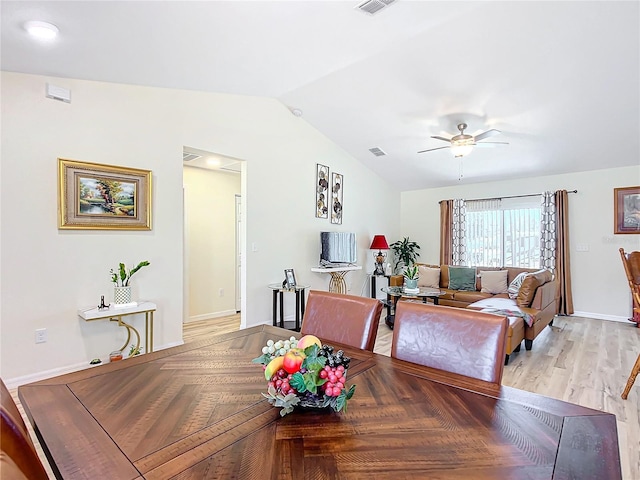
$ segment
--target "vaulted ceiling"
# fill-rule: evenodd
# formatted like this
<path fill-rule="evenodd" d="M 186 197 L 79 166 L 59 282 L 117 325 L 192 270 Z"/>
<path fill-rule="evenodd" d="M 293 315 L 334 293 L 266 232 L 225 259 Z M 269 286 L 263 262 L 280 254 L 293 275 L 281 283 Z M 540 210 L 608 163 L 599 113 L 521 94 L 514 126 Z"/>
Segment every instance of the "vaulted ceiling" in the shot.
<path fill-rule="evenodd" d="M 1 70 L 111 82 L 272 97 L 302 112 L 301 121 L 308 122 L 358 160 L 404 190 L 635 165 L 640 164 L 640 3 L 635 1 L 398 1 L 371 16 L 358 10 L 356 1 L 204 1 L 200 2 L 36 1 L 1 1 Z M 493 127 L 503 132 L 489 140 L 510 143 L 492 148 L 476 148 L 469 156 L 454 159 L 448 148 L 418 155 L 417 151 L 446 145 L 430 135 L 452 136 L 459 122 L 466 122 L 471 135 Z M 28 20 L 44 20 L 59 26 L 59 38 L 46 44 L 29 39 L 22 25 Z M 368 149 L 378 147 L 387 154 L 377 158 Z"/>

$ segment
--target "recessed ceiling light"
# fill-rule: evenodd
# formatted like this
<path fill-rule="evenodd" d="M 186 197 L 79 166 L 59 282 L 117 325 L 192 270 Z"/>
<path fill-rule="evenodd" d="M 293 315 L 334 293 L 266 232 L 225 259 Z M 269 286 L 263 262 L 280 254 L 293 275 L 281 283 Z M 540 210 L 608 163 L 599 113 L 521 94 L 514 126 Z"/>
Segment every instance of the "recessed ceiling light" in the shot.
<path fill-rule="evenodd" d="M 207 163 L 207 165 L 214 167 L 220 166 L 221 163 L 219 159 L 211 158 L 209 158 L 206 163 Z"/>
<path fill-rule="evenodd" d="M 51 40 L 55 38 L 60 30 L 56 26 L 50 23 L 41 21 L 29 21 L 24 24 L 25 28 L 29 34 L 39 39 L 44 40 Z"/>

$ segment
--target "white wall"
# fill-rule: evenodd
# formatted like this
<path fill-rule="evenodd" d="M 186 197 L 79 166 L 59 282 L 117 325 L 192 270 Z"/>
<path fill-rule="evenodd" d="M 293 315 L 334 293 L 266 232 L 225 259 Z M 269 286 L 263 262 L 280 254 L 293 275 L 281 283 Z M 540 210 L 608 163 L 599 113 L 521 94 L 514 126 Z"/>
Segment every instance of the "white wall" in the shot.
<path fill-rule="evenodd" d="M 188 320 L 199 320 L 218 317 L 235 313 L 236 239 L 235 197 L 241 193 L 240 175 L 232 173 L 185 166 L 184 172 L 186 230 L 185 238 L 188 262 L 186 267 L 189 298 L 184 300 L 188 306 Z M 219 289 L 223 290 L 222 297 Z"/>
<path fill-rule="evenodd" d="M 631 299 L 618 250 L 621 246 L 627 251 L 640 250 L 640 235 L 614 235 L 614 197 L 613 188 L 640 185 L 640 166 L 514 180 L 502 182 L 482 183 L 402 193 L 401 224 L 403 234 L 408 235 L 421 246 L 421 261 L 438 263 L 439 259 L 439 200 L 461 198 L 471 199 L 555 191 L 561 189 L 572 190 L 577 189 L 578 193 L 569 195 L 569 224 L 571 267 L 574 307 L 576 314 L 597 318 L 626 321 L 631 312 Z M 588 245 L 589 252 L 576 252 L 576 244 Z"/>
<path fill-rule="evenodd" d="M 185 145 L 246 160 L 246 175 L 241 188 L 244 202 L 247 246 L 255 243 L 257 251 L 247 251 L 242 323 L 252 325 L 271 322 L 271 294 L 265 285 L 283 279 L 283 268 L 294 268 L 299 282 L 307 282 L 314 288 L 326 288 L 329 278 L 309 271 L 318 262 L 320 230 L 354 231 L 358 234 L 361 262 L 370 261 L 368 247 L 374 233 L 399 236 L 400 194 L 274 99 L 142 87 L 2 72 L 1 83 L 1 231 L 0 374 L 10 385 L 75 368 L 85 367 L 90 359 L 107 355 L 122 342 L 123 334 L 113 323 L 102 321 L 86 323 L 77 317 L 76 309 L 97 304 L 101 294 L 112 297 L 108 271 L 122 261 L 130 264 L 145 259 L 152 263 L 134 277 L 134 296 L 157 302 L 155 341 L 157 348 L 182 342 L 183 284 L 182 149 Z M 99 231 L 62 231 L 57 229 L 57 157 L 153 170 L 153 230 L 146 232 Z M 327 165 L 344 176 L 344 222 L 339 227 L 314 217 L 316 162 Z M 72 90 L 71 105 L 44 98 L 46 82 Z M 348 275 L 352 292 L 358 294 L 367 277 L 364 271 Z M 34 344 L 34 330 L 48 328 L 48 343 Z M 136 319 L 134 325 L 142 329 L 142 319 Z"/>

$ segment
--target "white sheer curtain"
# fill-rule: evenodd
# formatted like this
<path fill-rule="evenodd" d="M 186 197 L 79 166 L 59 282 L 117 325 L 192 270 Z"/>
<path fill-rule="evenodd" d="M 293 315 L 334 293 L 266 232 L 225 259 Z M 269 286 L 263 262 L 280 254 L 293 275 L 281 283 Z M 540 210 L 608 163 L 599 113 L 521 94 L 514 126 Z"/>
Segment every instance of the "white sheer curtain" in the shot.
<path fill-rule="evenodd" d="M 541 230 L 540 253 L 540 268 L 546 268 L 555 273 L 556 263 L 557 233 L 556 210 L 555 192 L 546 191 L 542 194 L 541 213 Z"/>
<path fill-rule="evenodd" d="M 453 204 L 452 229 L 452 265 L 465 265 L 466 259 L 465 230 L 466 226 L 466 216 L 465 201 L 462 199 L 454 199 Z"/>
<path fill-rule="evenodd" d="M 466 202 L 466 221 L 465 238 L 467 258 L 467 265 L 478 266 L 502 266 L 501 254 L 503 246 L 501 199 L 487 199 L 485 200 L 474 200 Z"/>

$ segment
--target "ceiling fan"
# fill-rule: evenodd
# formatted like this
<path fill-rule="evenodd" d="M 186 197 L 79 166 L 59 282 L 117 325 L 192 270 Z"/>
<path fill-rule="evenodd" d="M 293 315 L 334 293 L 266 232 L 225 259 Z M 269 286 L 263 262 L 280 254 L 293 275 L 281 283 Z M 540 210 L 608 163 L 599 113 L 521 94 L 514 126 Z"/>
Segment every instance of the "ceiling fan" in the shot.
<path fill-rule="evenodd" d="M 450 148 L 454 157 L 462 157 L 469 154 L 473 149 L 474 146 L 492 146 L 498 144 L 508 144 L 508 142 L 479 142 L 484 139 L 500 133 L 502 133 L 496 129 L 490 129 L 475 136 L 463 133 L 467 127 L 467 123 L 461 123 L 456 126 L 460 132 L 458 135 L 452 136 L 452 138 L 447 138 L 440 136 L 430 136 L 433 138 L 444 141 L 449 142 L 451 145 L 428 149 L 417 152 L 417 153 L 421 153 L 443 149 Z"/>

